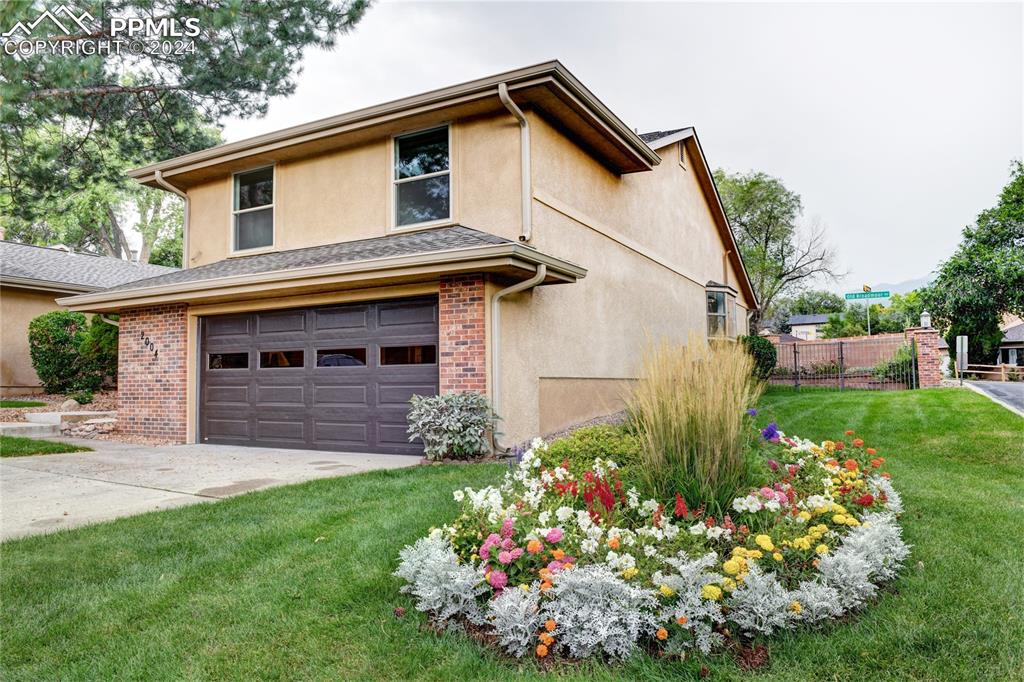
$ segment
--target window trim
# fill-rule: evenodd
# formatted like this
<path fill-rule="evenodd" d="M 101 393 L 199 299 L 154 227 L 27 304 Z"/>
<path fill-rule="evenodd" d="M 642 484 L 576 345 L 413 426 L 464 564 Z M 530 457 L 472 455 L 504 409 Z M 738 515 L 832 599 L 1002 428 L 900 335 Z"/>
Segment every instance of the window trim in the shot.
<path fill-rule="evenodd" d="M 277 214 L 278 183 L 277 174 L 277 163 L 271 163 L 238 171 L 231 174 L 230 189 L 228 239 L 229 248 L 228 256 L 245 256 L 275 251 L 277 246 L 276 238 L 278 229 Z M 236 193 L 236 179 L 238 175 L 245 174 L 265 169 L 270 167 L 273 172 L 272 178 L 273 200 L 269 206 L 262 206 L 254 208 L 235 210 Z M 237 215 L 266 209 L 271 209 L 272 219 L 272 241 L 270 245 L 241 250 L 236 248 L 236 233 L 235 224 Z"/>
<path fill-rule="evenodd" d="M 705 329 L 706 335 L 709 340 L 716 339 L 735 340 L 737 336 L 738 322 L 738 302 L 736 293 L 729 287 L 706 286 L 704 290 L 704 304 L 706 324 Z M 723 313 L 711 313 L 707 311 L 707 297 L 711 294 L 723 294 Z M 711 317 L 721 318 L 725 324 L 725 333 L 721 335 L 711 335 Z"/>
<path fill-rule="evenodd" d="M 389 190 L 389 232 L 403 232 L 450 225 L 455 224 L 455 182 L 453 130 L 454 126 L 451 122 L 447 121 L 439 124 L 417 129 L 403 131 L 392 135 L 388 146 L 389 150 L 388 174 Z M 399 184 L 441 176 L 446 174 L 449 178 L 449 214 L 446 218 L 403 225 L 398 225 L 398 193 L 397 188 Z M 396 177 L 398 142 L 400 138 L 441 129 L 446 127 L 448 135 L 448 169 L 402 179 Z"/>

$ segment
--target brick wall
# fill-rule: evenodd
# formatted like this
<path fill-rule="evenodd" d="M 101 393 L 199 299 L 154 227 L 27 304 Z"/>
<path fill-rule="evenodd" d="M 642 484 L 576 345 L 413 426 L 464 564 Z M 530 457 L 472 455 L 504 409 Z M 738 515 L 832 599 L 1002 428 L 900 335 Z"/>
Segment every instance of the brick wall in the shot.
<path fill-rule="evenodd" d="M 186 439 L 187 331 L 187 305 L 174 304 L 124 311 L 120 316 L 118 366 L 118 430 L 123 433 L 182 442 Z"/>
<path fill-rule="evenodd" d="M 446 276 L 440 282 L 439 295 L 440 393 L 468 391 L 486 393 L 485 295 L 484 280 L 481 274 Z"/>
<path fill-rule="evenodd" d="M 912 328 L 907 330 L 908 336 L 916 340 L 917 347 L 917 353 L 918 371 L 920 387 L 925 388 L 939 386 L 943 377 L 941 368 L 942 364 L 942 358 L 945 353 L 938 348 L 940 337 L 938 331 L 933 328 Z"/>

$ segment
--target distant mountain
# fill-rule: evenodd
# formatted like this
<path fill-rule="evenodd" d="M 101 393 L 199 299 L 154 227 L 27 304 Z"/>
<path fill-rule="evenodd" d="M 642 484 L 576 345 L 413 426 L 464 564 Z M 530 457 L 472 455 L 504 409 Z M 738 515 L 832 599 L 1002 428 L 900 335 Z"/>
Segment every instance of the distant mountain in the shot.
<path fill-rule="evenodd" d="M 883 291 L 887 290 L 893 293 L 904 294 L 930 284 L 933 279 L 932 275 L 925 276 L 895 283 L 879 283 L 872 286 L 873 290 L 878 291 Z"/>

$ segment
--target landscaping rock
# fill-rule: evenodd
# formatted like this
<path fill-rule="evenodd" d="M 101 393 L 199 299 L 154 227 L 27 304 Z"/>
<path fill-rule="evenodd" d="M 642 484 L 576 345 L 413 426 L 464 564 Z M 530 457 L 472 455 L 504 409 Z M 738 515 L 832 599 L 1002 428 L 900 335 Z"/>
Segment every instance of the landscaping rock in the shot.
<path fill-rule="evenodd" d="M 63 411 L 73 411 L 77 410 L 82 406 L 76 400 L 72 399 L 68 399 L 61 403 L 60 410 Z"/>
<path fill-rule="evenodd" d="M 116 418 L 108 417 L 103 417 L 80 422 L 62 422 L 61 427 L 61 434 L 66 437 L 89 438 L 95 438 L 112 433 L 116 428 Z"/>

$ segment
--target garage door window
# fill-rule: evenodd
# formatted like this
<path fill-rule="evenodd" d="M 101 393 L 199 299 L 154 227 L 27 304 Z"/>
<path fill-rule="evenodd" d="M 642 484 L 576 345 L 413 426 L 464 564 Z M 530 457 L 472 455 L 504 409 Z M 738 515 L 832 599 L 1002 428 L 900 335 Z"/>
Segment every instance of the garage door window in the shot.
<path fill-rule="evenodd" d="M 407 346 L 381 347 L 380 352 L 380 362 L 381 366 L 390 365 L 436 364 L 437 360 L 436 345 L 413 345 Z"/>
<path fill-rule="evenodd" d="M 316 367 L 361 367 L 366 366 L 367 354 L 365 348 L 343 348 L 339 349 L 317 349 Z"/>
<path fill-rule="evenodd" d="M 304 350 L 260 351 L 260 368 L 302 368 L 304 365 Z"/>
<path fill-rule="evenodd" d="M 211 353 L 208 357 L 208 367 L 212 370 L 248 369 L 249 363 L 249 355 L 246 351 L 241 353 Z"/>

